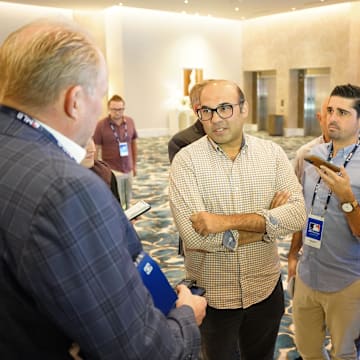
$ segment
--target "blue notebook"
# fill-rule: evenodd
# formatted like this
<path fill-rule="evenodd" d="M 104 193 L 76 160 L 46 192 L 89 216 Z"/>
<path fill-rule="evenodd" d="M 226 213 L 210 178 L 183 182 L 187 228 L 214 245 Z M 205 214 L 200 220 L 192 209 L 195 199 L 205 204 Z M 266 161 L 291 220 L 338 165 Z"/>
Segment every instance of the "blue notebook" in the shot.
<path fill-rule="evenodd" d="M 163 312 L 166 317 L 169 312 L 174 306 L 177 299 L 177 295 L 175 291 L 171 286 L 166 277 L 157 263 L 145 252 L 141 252 L 138 256 L 135 262 L 136 265 L 144 284 L 147 288 L 151 294 L 153 299 L 154 305 Z"/>

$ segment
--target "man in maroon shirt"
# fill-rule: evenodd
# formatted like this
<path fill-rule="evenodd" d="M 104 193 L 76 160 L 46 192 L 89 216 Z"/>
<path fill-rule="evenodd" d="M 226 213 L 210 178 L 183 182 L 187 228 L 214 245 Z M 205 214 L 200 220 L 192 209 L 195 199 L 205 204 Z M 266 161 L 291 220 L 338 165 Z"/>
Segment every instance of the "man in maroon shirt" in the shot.
<path fill-rule="evenodd" d="M 106 162 L 114 170 L 118 180 L 121 203 L 128 209 L 131 197 L 131 191 L 132 175 L 136 176 L 137 145 L 136 140 L 138 136 L 135 127 L 133 119 L 124 115 L 125 105 L 124 99 L 118 95 L 114 95 L 108 102 L 109 115 L 98 122 L 94 135 L 94 140 L 97 148 L 98 158 Z"/>

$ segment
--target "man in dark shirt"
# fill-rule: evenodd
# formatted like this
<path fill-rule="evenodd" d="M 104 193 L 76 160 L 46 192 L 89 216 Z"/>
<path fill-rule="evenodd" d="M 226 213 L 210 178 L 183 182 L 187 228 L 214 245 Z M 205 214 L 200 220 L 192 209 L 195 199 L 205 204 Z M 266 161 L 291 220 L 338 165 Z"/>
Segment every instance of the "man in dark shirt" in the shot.
<path fill-rule="evenodd" d="M 180 131 L 173 136 L 168 143 L 168 152 L 170 163 L 171 163 L 174 157 L 179 150 L 184 147 L 204 136 L 205 134 L 201 121 L 198 118 L 197 121 L 186 129 Z M 194 85 L 191 89 L 189 95 L 190 100 L 192 108 L 196 116 L 198 116 L 196 112 L 200 104 L 199 95 L 202 88 L 208 81 L 204 81 Z"/>
<path fill-rule="evenodd" d="M 190 144 L 205 135 L 205 133 L 201 121 L 197 118 L 196 122 L 185 129 L 180 131 L 173 136 L 168 143 L 168 152 L 170 163 L 178 151 L 182 148 Z"/>

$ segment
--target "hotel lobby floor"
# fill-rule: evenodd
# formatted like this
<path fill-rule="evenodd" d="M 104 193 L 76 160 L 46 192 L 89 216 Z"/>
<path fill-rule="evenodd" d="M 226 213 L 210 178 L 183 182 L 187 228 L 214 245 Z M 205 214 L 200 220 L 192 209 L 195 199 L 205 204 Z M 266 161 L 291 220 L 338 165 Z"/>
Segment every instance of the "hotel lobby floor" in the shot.
<path fill-rule="evenodd" d="M 133 182 L 133 198 L 132 203 L 142 199 L 151 204 L 152 208 L 136 222 L 135 227 L 143 244 L 144 248 L 160 265 L 173 286 L 184 277 L 183 257 L 177 255 L 178 243 L 178 235 L 170 212 L 168 200 L 168 179 L 169 163 L 167 151 L 167 144 L 169 137 L 138 138 L 138 160 L 137 169 L 138 173 Z M 292 310 L 291 301 L 285 293 L 285 301 L 286 309 L 280 327 L 274 359 L 279 360 L 294 360 L 298 355 L 295 349 L 293 337 L 293 326 L 291 314 Z M 303 144 L 309 141 L 314 137 L 269 137 L 265 131 L 251 134 L 264 138 L 268 138 L 281 145 L 291 160 L 294 156 L 297 149 Z M 287 282 L 287 261 L 286 257 L 290 244 L 289 238 L 279 241 L 278 245 L 282 268 L 283 285 L 285 289 Z"/>

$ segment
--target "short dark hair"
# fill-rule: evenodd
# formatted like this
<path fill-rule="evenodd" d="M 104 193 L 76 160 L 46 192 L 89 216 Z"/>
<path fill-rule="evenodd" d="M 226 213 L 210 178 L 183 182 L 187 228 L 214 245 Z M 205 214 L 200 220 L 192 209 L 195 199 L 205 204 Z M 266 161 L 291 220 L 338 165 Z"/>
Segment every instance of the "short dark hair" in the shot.
<path fill-rule="evenodd" d="M 334 88 L 331 93 L 330 96 L 336 96 L 350 99 L 354 99 L 354 101 L 352 107 L 356 110 L 357 114 L 357 118 L 359 118 L 360 116 L 360 87 L 351 84 L 347 84 L 345 85 L 339 85 Z"/>
<path fill-rule="evenodd" d="M 125 106 L 125 101 L 120 95 L 116 95 L 116 94 L 112 96 L 108 101 L 108 106 L 109 106 L 111 101 L 120 102 L 120 101 L 124 103 Z"/>

